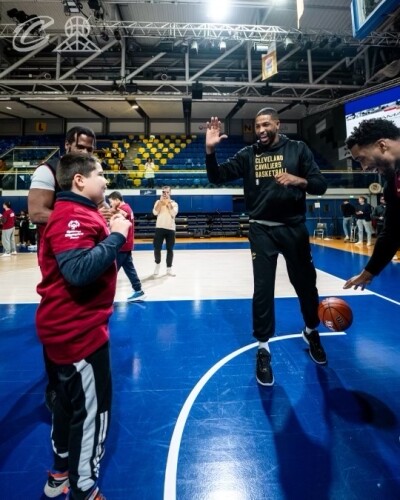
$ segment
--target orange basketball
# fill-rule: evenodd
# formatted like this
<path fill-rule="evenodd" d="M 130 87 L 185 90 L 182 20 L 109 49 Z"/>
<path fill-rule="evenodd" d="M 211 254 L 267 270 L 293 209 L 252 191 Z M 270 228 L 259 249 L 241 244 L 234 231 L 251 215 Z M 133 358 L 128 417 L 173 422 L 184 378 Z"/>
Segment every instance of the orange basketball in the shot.
<path fill-rule="evenodd" d="M 329 297 L 322 300 L 318 308 L 318 315 L 321 322 L 331 331 L 343 331 L 347 329 L 351 326 L 353 319 L 353 314 L 349 305 L 345 300 L 335 297 Z"/>

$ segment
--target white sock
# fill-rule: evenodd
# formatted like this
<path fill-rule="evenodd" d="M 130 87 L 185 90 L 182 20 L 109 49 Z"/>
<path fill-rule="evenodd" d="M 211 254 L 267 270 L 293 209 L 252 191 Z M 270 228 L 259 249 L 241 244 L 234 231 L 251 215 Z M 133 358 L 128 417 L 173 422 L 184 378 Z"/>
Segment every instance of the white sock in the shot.
<path fill-rule="evenodd" d="M 269 352 L 270 352 L 268 341 L 266 342 L 261 342 L 260 340 L 259 344 L 258 349 L 264 348 L 265 349 Z"/>
<path fill-rule="evenodd" d="M 306 327 L 305 326 L 305 330 L 306 334 L 310 334 L 314 329 L 313 329 Z"/>

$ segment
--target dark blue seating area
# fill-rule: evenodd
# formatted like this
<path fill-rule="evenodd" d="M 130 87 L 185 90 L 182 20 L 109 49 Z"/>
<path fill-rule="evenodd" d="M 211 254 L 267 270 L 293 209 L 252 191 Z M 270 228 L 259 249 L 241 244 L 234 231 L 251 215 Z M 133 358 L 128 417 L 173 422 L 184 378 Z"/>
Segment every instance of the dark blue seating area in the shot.
<path fill-rule="evenodd" d="M 206 213 L 194 213 L 180 214 L 176 219 L 176 238 L 184 237 L 205 238 L 224 236 L 247 236 L 249 229 L 249 215 L 229 212 L 210 212 Z M 155 218 L 144 216 L 135 218 L 135 233 L 136 237 L 145 238 L 153 238 L 155 230 Z"/>
<path fill-rule="evenodd" d="M 159 180 L 164 184 L 180 187 L 213 187 L 214 185 L 209 183 L 205 169 L 205 137 L 195 139 L 171 159 L 164 165 L 160 167 L 160 171 L 157 174 L 157 184 Z M 219 145 L 217 153 L 218 161 L 221 162 L 232 156 L 241 148 L 245 145 L 240 137 L 233 137 L 224 141 Z M 242 186 L 242 179 L 237 180 L 226 185 L 227 186 Z M 168 170 L 169 174 L 163 174 L 162 170 Z M 171 175 L 171 170 L 178 172 L 175 174 Z M 193 170 L 193 174 L 189 173 Z"/>
<path fill-rule="evenodd" d="M 215 186 L 208 181 L 205 168 L 205 136 L 189 136 L 186 143 L 183 135 L 180 142 L 185 143 L 181 148 L 175 136 L 159 136 L 159 141 L 164 141 L 167 147 L 169 137 L 171 142 L 176 141 L 177 150 L 173 154 L 163 153 L 163 160 L 156 160 L 157 168 L 155 180 L 155 186 L 169 185 L 179 188 L 211 188 Z M 152 139 L 145 139 L 141 136 L 118 136 L 111 137 L 98 137 L 96 151 L 101 159 L 105 159 L 108 165 L 103 167 L 110 170 L 109 176 L 112 182 L 113 187 L 122 188 L 138 188 L 146 186 L 146 181 L 144 177 L 143 166 L 145 156 L 138 156 L 138 163 L 133 161 L 135 157 L 128 154 L 129 146 L 137 150 L 154 140 L 157 136 L 152 136 Z M 48 153 L 36 148 L 55 147 L 63 151 L 65 138 L 63 135 L 43 135 L 39 136 L 13 136 L 0 139 L 0 157 L 14 147 L 30 147 L 29 156 L 26 166 L 33 166 L 41 162 Z M 241 136 L 231 136 L 219 144 L 217 151 L 217 158 L 220 163 L 235 155 L 242 148 L 246 146 Z M 333 170 L 332 166 L 319 154 L 313 151 L 316 160 L 321 170 Z M 19 155 L 27 154 L 20 150 L 16 150 L 13 154 L 7 155 L 6 161 L 7 165 L 20 161 Z M 242 186 L 242 180 L 240 179 L 221 186 L 226 188 Z M 113 154 L 113 143 L 118 143 L 118 154 L 115 160 Z M 116 183 L 116 175 L 124 181 Z M 25 188 L 29 183 L 29 179 L 23 182 Z M 126 172 L 122 171 L 121 163 Z"/>

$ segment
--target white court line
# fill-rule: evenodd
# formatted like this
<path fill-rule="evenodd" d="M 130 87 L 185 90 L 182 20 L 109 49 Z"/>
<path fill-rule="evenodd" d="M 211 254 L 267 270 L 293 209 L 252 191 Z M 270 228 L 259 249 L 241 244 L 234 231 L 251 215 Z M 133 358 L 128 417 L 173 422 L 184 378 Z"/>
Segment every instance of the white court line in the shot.
<path fill-rule="evenodd" d="M 217 371 L 229 361 L 241 354 L 257 346 L 259 342 L 254 342 L 235 351 L 223 358 L 208 370 L 198 382 L 192 390 L 185 402 L 182 408 L 175 425 L 170 444 L 167 460 L 164 485 L 164 500 L 176 500 L 177 467 L 178 463 L 179 453 L 182 437 L 186 422 L 192 407 L 197 397 L 206 384 Z M 302 337 L 302 334 L 292 334 L 271 338 L 270 342 L 290 339 Z M 331 336 L 346 335 L 346 332 L 328 332 L 319 334 L 322 336 Z"/>

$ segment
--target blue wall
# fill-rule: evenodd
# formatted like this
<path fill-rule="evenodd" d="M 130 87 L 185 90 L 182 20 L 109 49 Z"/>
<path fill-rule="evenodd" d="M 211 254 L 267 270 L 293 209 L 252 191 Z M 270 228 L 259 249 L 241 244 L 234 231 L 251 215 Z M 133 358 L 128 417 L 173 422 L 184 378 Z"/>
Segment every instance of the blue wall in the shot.
<path fill-rule="evenodd" d="M 222 195 L 174 195 L 173 198 L 179 205 L 179 211 L 182 213 L 197 213 L 214 212 L 218 211 L 223 212 L 233 212 L 233 205 L 232 196 Z M 124 200 L 129 204 L 137 215 L 146 214 L 151 213 L 154 205 L 159 196 L 158 195 L 150 196 L 124 196 Z M 10 201 L 14 212 L 18 214 L 22 210 L 27 210 L 27 196 L 0 196 L 1 204 L 5 201 Z"/>
<path fill-rule="evenodd" d="M 174 195 L 173 197 L 179 205 L 179 211 L 181 214 L 188 213 L 239 212 L 244 212 L 244 206 L 239 197 L 230 195 Z M 313 234 L 317 221 L 326 222 L 328 225 L 328 236 L 338 236 L 342 235 L 342 218 L 340 208 L 343 199 L 324 199 L 308 199 L 306 203 L 307 205 L 307 219 L 306 223 L 310 234 Z M 160 197 L 149 195 L 147 196 L 125 196 L 124 199 L 132 208 L 137 217 L 142 215 L 151 214 L 155 201 Z M 11 201 L 12 207 L 16 214 L 23 210 L 27 209 L 27 196 L 0 196 L 1 208 L 4 201 Z M 315 202 L 320 202 L 320 208 L 315 208 Z M 358 200 L 351 200 L 355 206 Z"/>

